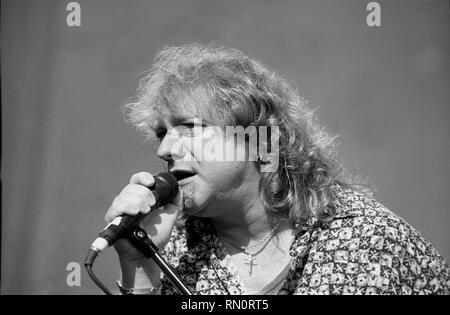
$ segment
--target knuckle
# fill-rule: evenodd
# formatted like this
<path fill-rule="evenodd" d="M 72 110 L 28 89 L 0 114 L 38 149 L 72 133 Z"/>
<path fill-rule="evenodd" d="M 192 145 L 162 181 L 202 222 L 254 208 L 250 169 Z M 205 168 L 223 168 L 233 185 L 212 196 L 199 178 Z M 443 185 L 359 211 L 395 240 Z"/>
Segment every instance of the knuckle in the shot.
<path fill-rule="evenodd" d="M 112 210 L 110 215 L 114 217 L 124 214 L 132 214 L 136 212 L 137 207 L 134 201 L 128 197 L 129 198 L 118 199 L 116 203 L 112 206 Z"/>
<path fill-rule="evenodd" d="M 154 194 L 150 192 L 149 196 L 148 194 L 146 198 L 148 204 L 151 206 L 155 205 L 156 203 L 156 199 L 154 195 L 152 195 Z"/>
<path fill-rule="evenodd" d="M 142 177 L 145 176 L 153 181 L 151 174 L 145 172 L 141 172 L 133 175 L 129 184 L 125 186 L 119 194 L 113 199 L 110 207 L 104 217 L 105 221 L 109 223 L 117 217 L 124 214 L 135 215 L 141 212 L 146 213 L 150 211 L 152 206 L 155 202 L 155 198 L 150 189 L 140 183 Z"/>
<path fill-rule="evenodd" d="M 135 195 L 129 195 L 127 198 L 127 199 L 130 204 L 130 205 L 137 206 L 141 205 L 143 201 L 143 198 L 141 196 Z"/>
<path fill-rule="evenodd" d="M 140 211 L 141 212 L 145 214 L 148 213 L 151 209 L 150 205 L 147 203 L 145 203 L 141 206 Z"/>

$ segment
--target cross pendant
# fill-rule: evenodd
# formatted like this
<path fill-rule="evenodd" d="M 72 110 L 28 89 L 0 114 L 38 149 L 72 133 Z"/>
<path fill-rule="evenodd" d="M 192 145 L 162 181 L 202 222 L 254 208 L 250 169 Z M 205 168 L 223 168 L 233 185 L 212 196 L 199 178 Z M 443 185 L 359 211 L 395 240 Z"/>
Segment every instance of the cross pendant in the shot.
<path fill-rule="evenodd" d="M 246 265 L 249 265 L 249 275 L 253 274 L 252 273 L 253 266 L 254 266 L 258 265 L 254 262 L 255 260 L 255 259 L 252 254 L 249 254 L 248 257 L 245 262 Z"/>

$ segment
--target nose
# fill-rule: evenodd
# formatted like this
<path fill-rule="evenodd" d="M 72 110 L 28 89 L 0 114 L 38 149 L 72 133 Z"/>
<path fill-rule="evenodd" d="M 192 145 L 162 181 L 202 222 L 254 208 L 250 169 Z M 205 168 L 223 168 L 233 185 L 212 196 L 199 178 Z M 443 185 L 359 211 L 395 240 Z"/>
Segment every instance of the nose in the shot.
<path fill-rule="evenodd" d="M 158 148 L 157 153 L 158 157 L 167 162 L 173 162 L 173 160 L 180 159 L 184 156 L 184 150 L 180 136 L 173 127 L 172 129 L 167 130 L 167 131 L 160 144 Z"/>
<path fill-rule="evenodd" d="M 158 148 L 157 153 L 158 157 L 167 162 L 168 162 L 171 160 L 172 160 L 171 148 L 169 132 L 166 133 L 166 134 L 161 141 L 161 142 Z"/>

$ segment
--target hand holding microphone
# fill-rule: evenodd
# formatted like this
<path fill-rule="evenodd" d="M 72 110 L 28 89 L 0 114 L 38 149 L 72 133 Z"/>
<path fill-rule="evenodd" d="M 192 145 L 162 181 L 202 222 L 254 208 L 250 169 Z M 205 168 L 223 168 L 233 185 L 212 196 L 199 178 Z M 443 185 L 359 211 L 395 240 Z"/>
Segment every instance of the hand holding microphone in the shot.
<path fill-rule="evenodd" d="M 169 173 L 161 173 L 153 176 L 145 171 L 132 176 L 130 182 L 114 200 L 105 217 L 109 224 L 92 244 L 86 257 L 84 264 L 92 280 L 108 295 L 113 294 L 95 275 L 92 269 L 94 261 L 100 252 L 107 247 L 113 245 L 119 255 L 122 269 L 122 278 L 124 285 L 132 286 L 137 283 L 152 286 L 160 282 L 160 271 L 152 264 L 142 259 L 143 255 L 126 239 L 138 228 L 144 228 L 147 234 L 145 244 L 137 243 L 139 249 L 151 254 L 160 268 L 165 272 L 169 279 L 182 293 L 191 294 L 189 290 L 177 276 L 171 268 L 157 252 L 158 248 L 164 247 L 168 242 L 178 216 L 182 210 L 183 200 L 182 193 L 178 186 L 178 182 L 174 175 Z"/>
<path fill-rule="evenodd" d="M 105 220 L 110 224 L 99 234 L 99 236 L 91 246 L 99 252 L 108 246 L 113 244 L 119 256 L 123 259 L 130 260 L 142 258 L 142 254 L 138 251 L 123 237 L 139 224 L 143 227 L 156 245 L 160 248 L 164 247 L 168 241 L 177 218 L 182 209 L 183 202 L 181 192 L 178 187 L 178 183 L 175 177 L 169 173 L 163 173 L 153 176 L 150 173 L 142 172 L 132 175 L 130 182 L 113 201 L 108 211 L 105 216 Z"/>

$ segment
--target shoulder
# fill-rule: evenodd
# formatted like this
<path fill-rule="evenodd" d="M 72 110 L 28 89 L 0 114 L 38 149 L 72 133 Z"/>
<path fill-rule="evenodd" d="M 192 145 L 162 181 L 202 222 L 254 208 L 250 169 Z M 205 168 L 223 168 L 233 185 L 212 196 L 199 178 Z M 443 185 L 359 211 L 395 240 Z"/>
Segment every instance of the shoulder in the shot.
<path fill-rule="evenodd" d="M 402 256 L 421 257 L 425 256 L 443 259 L 436 250 L 418 231 L 402 218 L 395 214 L 373 198 L 362 193 L 349 189 L 345 189 L 340 187 L 336 191 L 334 204 L 336 208 L 336 216 L 329 222 L 322 226 L 321 232 L 325 234 L 332 234 L 338 232 L 343 238 L 356 239 L 362 240 L 360 248 L 368 247 L 370 249 Z M 364 241 L 368 241 L 367 245 Z"/>
<path fill-rule="evenodd" d="M 316 290 L 320 288 L 331 294 L 333 290 L 338 294 L 372 293 L 401 294 L 413 294 L 449 293 L 449 266 L 428 241 L 427 241 L 409 224 L 372 198 L 361 193 L 348 189 L 337 187 L 335 194 L 334 206 L 336 211 L 334 218 L 326 223 L 314 225 L 308 232 L 298 236 L 292 250 L 296 254 L 303 253 L 304 268 L 302 272 L 303 290 Z"/>

